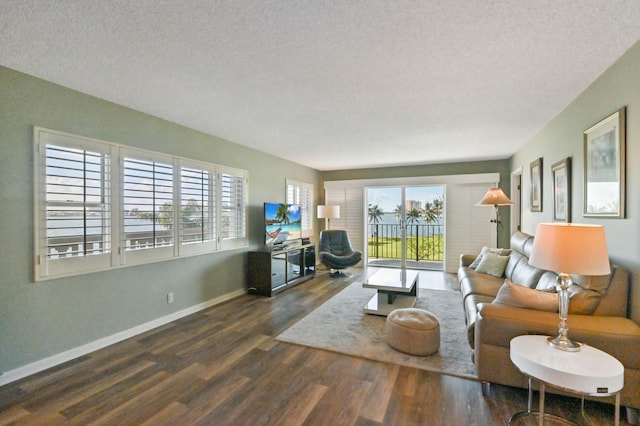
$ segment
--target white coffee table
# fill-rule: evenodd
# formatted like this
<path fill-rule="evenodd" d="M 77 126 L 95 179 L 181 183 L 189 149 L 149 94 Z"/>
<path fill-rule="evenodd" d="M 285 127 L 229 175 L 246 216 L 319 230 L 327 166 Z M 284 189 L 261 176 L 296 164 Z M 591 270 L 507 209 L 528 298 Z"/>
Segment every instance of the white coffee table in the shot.
<path fill-rule="evenodd" d="M 510 357 L 515 366 L 524 374 L 529 377 L 529 398 L 527 411 L 518 413 L 511 417 L 509 424 L 515 419 L 524 415 L 538 415 L 540 425 L 543 425 L 544 417 L 545 386 L 548 385 L 567 392 L 583 396 L 592 396 L 603 397 L 615 395 L 615 425 L 619 426 L 620 406 L 620 392 L 624 385 L 624 367 L 616 358 L 595 348 L 585 345 L 577 352 L 566 352 L 549 346 L 546 336 L 530 335 L 516 337 L 510 341 Z M 531 412 L 531 378 L 540 381 L 540 400 L 538 413 Z"/>
<path fill-rule="evenodd" d="M 381 269 L 373 274 L 363 282 L 363 287 L 377 289 L 377 293 L 373 296 L 364 308 L 364 313 L 386 316 L 393 310 L 403 308 L 410 308 L 414 306 L 417 298 L 418 282 L 418 272 L 414 270 L 400 269 Z"/>

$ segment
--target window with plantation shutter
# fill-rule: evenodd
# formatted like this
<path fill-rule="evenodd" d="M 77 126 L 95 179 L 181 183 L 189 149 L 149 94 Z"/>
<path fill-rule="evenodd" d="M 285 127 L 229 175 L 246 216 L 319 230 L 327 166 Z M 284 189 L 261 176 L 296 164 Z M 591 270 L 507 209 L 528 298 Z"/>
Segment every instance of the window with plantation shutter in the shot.
<path fill-rule="evenodd" d="M 181 253 L 202 251 L 216 248 L 216 199 L 216 175 L 215 168 L 197 164 L 187 166 L 181 160 L 180 175 L 180 209 L 179 218 Z"/>
<path fill-rule="evenodd" d="M 247 244 L 246 222 L 246 213 L 247 197 L 248 193 L 246 172 L 228 168 L 224 168 L 220 175 L 220 179 L 221 195 L 220 199 L 221 205 L 221 243 L 224 247 L 229 248 L 244 246 Z"/>
<path fill-rule="evenodd" d="M 34 126 L 35 250 L 35 280 L 41 280 L 163 260 L 247 246 L 247 216 L 248 176 L 246 171 L 144 150 L 133 149 L 117 144 L 46 129 Z"/>
<path fill-rule="evenodd" d="M 158 160 L 148 153 L 126 150 L 122 150 L 123 202 L 123 248 L 126 253 L 124 263 L 132 263 L 143 262 L 156 258 L 167 258 L 173 256 L 174 234 L 174 175 L 174 168 L 170 160 L 165 158 Z M 146 253 L 134 253 L 132 252 L 149 251 Z"/>
<path fill-rule="evenodd" d="M 111 201 L 110 183 L 111 177 L 111 152 L 109 148 L 91 142 L 34 129 L 37 157 L 35 167 L 37 191 L 37 202 L 41 207 L 36 213 L 36 274 L 40 277 L 52 276 L 69 271 L 75 272 L 91 269 L 103 269 L 109 267 L 111 263 L 112 240 Z"/>
<path fill-rule="evenodd" d="M 314 204 L 313 202 L 314 188 L 313 184 L 305 183 L 290 179 L 286 179 L 286 202 L 290 204 L 298 204 L 301 208 L 301 221 L 302 235 L 304 238 L 313 234 L 314 212 Z"/>

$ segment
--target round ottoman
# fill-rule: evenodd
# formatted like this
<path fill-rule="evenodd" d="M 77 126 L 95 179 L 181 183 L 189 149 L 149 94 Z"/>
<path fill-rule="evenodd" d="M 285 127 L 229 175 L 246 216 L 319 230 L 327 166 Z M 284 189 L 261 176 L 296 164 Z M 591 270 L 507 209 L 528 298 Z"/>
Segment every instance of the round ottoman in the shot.
<path fill-rule="evenodd" d="M 392 311 L 388 316 L 386 320 L 386 341 L 392 347 L 398 350 L 409 354 L 423 356 L 431 354 L 439 350 L 440 342 L 440 326 L 437 317 L 430 312 L 422 309 L 412 308 L 405 308 Z"/>

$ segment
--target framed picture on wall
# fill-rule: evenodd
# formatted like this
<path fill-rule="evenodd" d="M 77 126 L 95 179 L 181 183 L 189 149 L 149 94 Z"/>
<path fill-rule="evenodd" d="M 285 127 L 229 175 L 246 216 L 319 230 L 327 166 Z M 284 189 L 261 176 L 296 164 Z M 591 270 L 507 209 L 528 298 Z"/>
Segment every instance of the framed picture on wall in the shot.
<path fill-rule="evenodd" d="M 530 211 L 535 212 L 542 212 L 542 158 L 539 158 L 531 163 L 530 164 Z"/>
<path fill-rule="evenodd" d="M 626 143 L 625 120 L 626 106 L 614 113 L 588 129 L 584 133 L 584 203 L 583 210 L 584 216 L 607 218 L 625 218 L 625 161 Z"/>
<path fill-rule="evenodd" d="M 571 158 L 568 157 L 553 164 L 551 167 L 553 183 L 553 217 L 554 221 L 567 222 L 571 222 Z"/>

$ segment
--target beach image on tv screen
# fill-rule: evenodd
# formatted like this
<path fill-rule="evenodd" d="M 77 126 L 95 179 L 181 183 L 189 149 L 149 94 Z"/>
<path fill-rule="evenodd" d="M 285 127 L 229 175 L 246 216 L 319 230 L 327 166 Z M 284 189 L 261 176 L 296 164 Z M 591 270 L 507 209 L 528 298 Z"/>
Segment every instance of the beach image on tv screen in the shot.
<path fill-rule="evenodd" d="M 287 241 L 301 238 L 301 217 L 300 206 L 294 204 L 274 203 L 265 203 L 265 238 L 266 244 L 275 244 L 282 243 Z"/>

